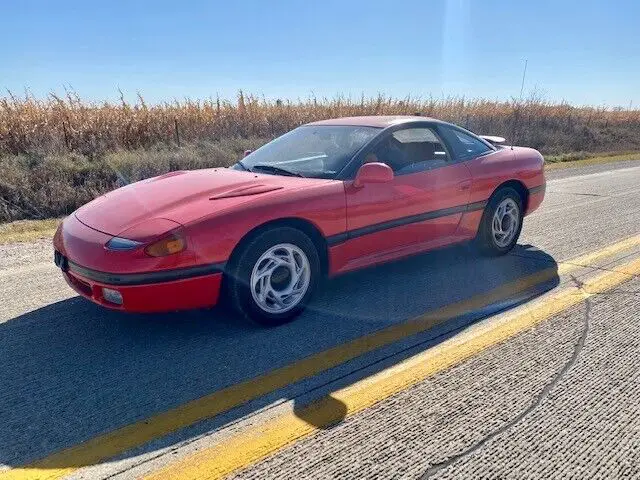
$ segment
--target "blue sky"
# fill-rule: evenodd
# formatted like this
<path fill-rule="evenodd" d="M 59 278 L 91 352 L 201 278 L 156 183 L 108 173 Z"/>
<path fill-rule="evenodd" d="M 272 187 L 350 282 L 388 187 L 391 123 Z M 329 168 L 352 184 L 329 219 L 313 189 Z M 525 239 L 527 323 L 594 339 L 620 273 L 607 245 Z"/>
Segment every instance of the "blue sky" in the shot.
<path fill-rule="evenodd" d="M 536 88 L 547 99 L 583 104 L 636 107 L 640 104 L 640 3 L 636 0 L 540 0 L 530 1 L 508 0 L 336 0 L 308 1 L 297 0 L 153 1 L 24 0 L 7 2 L 1 7 L 0 54 L 0 88 L 22 93 L 26 87 L 37 97 L 70 85 L 83 97 L 94 100 L 117 99 L 119 87 L 130 100 L 139 90 L 149 102 L 184 98 L 235 97 L 239 89 L 270 98 L 332 97 L 339 93 L 356 97 L 383 93 L 394 96 L 458 95 L 504 99 L 519 96 L 524 63 L 528 59 L 525 94 Z"/>

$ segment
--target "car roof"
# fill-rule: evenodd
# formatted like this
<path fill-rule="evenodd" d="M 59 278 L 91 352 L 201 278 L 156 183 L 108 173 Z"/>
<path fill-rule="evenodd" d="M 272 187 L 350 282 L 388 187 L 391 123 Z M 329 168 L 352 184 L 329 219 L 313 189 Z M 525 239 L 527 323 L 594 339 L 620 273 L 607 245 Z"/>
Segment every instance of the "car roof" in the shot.
<path fill-rule="evenodd" d="M 429 121 L 441 123 L 445 123 L 436 119 L 422 116 L 400 115 L 393 115 L 389 116 L 365 116 L 345 117 L 332 119 L 328 119 L 309 123 L 306 125 L 328 125 L 343 126 L 347 125 L 352 126 L 364 126 L 381 128 L 385 128 L 394 125 L 422 121 Z"/>

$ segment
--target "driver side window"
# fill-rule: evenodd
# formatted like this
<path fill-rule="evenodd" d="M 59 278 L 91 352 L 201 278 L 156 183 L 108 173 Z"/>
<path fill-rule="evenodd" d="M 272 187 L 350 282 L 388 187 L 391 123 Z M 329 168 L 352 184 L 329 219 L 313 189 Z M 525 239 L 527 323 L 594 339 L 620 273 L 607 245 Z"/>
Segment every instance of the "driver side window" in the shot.
<path fill-rule="evenodd" d="M 373 152 L 366 156 L 365 162 L 377 161 L 385 163 L 391 167 L 396 175 L 409 174 L 440 167 L 446 165 L 449 160 L 448 154 L 443 144 L 432 129 L 425 127 L 401 129 L 390 135 L 374 148 Z"/>

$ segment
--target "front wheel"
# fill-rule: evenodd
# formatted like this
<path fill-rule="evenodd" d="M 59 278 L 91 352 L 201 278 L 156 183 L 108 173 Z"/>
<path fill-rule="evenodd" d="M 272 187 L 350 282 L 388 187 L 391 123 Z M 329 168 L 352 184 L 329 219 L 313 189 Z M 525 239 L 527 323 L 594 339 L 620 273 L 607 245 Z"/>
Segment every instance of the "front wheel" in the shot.
<path fill-rule="evenodd" d="M 509 252 L 517 242 L 522 228 L 523 212 L 522 200 L 518 192 L 508 186 L 500 190 L 491 198 L 484 212 L 476 240 L 478 244 L 480 251 L 486 255 L 493 256 L 503 255 Z"/>
<path fill-rule="evenodd" d="M 246 318 L 261 325 L 272 326 L 278 325 L 291 321 L 304 310 L 317 285 L 320 272 L 319 257 L 315 246 L 308 236 L 296 229 L 288 227 L 278 227 L 261 232 L 243 248 L 232 262 L 226 274 L 228 285 L 227 291 L 234 309 Z"/>

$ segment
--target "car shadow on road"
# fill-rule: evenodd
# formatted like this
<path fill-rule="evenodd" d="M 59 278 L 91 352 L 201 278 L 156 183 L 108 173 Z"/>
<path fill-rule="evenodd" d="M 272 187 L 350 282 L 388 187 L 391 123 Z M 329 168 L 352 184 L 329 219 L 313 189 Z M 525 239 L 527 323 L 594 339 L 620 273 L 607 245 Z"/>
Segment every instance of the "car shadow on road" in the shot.
<path fill-rule="evenodd" d="M 518 305 L 559 284 L 556 263 L 550 255 L 529 245 L 518 245 L 509 256 L 489 259 L 477 256 L 468 246 L 453 247 L 336 278 L 327 282 L 306 313 L 293 323 L 271 329 L 259 328 L 242 322 L 219 309 L 159 315 L 132 315 L 109 311 L 77 297 L 51 304 L 0 324 L 0 413 L 0 464 L 14 467 L 24 465 L 92 438 L 290 364 L 314 354 L 403 322 L 439 307 L 466 299 L 543 270 L 554 272 L 545 283 L 524 295 L 448 320 L 428 330 L 332 368 L 318 377 L 305 378 L 287 387 L 256 398 L 247 398 L 244 404 L 118 457 L 125 458 L 185 441 L 222 428 L 277 403 L 294 399 L 294 412 L 308 423 L 323 429 L 327 422 L 314 416 L 312 408 L 305 408 L 316 392 L 325 395 L 349 381 L 368 376 L 451 337 L 483 316 Z M 341 401 L 328 396 L 335 418 L 330 424 L 338 424 L 348 411 Z M 50 468 L 85 466 L 82 461 L 66 460 Z"/>

